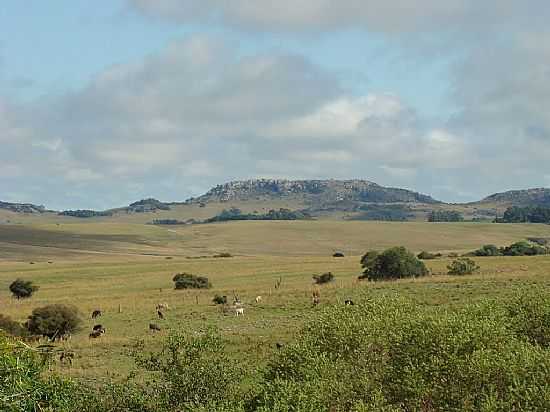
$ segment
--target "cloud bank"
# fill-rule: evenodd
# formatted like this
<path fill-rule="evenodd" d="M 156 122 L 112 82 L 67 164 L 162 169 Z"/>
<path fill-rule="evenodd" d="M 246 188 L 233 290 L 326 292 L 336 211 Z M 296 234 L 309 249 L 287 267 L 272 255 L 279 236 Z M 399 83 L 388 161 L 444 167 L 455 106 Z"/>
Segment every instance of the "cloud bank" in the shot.
<path fill-rule="evenodd" d="M 453 32 L 454 39 L 461 39 L 462 57 L 453 65 L 450 76 L 456 113 L 449 119 L 424 119 L 396 92 L 373 91 L 360 96 L 342 85 L 341 78 L 303 56 L 283 51 L 246 54 L 236 45 L 214 36 L 190 35 L 141 60 L 111 67 L 101 72 L 83 89 L 58 96 L 49 96 L 19 105 L 0 96 L 0 181 L 2 200 L 43 202 L 54 208 L 84 207 L 103 208 L 121 205 L 149 195 L 165 200 L 183 200 L 226 180 L 257 177 L 310 178 L 364 178 L 388 185 L 409 187 L 449 201 L 472 200 L 497 190 L 548 185 L 550 181 L 550 81 L 550 33 L 536 23 L 548 13 L 548 6 L 535 0 L 529 6 L 513 1 L 434 1 L 302 1 L 298 8 L 295 2 L 239 1 L 206 1 L 134 0 L 128 3 L 141 13 L 180 24 L 214 22 L 247 31 L 319 32 L 357 27 L 405 38 L 410 45 L 417 34 Z M 427 53 L 420 45 L 410 53 Z M 473 33 L 488 34 L 473 42 Z M 446 53 L 440 49 L 429 53 Z"/>

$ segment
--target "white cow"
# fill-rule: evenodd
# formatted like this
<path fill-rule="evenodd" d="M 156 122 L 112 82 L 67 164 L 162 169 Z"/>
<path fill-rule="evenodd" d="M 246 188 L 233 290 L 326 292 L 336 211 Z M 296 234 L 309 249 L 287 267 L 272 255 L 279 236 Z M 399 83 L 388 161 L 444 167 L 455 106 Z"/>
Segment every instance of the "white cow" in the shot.
<path fill-rule="evenodd" d="M 257 303 L 260 303 L 262 300 L 262 296 L 258 296 L 255 298 L 255 302 Z"/>
<path fill-rule="evenodd" d="M 240 307 L 236 307 L 238 308 L 235 308 L 235 312 L 236 316 L 243 315 L 244 315 L 244 308 Z"/>

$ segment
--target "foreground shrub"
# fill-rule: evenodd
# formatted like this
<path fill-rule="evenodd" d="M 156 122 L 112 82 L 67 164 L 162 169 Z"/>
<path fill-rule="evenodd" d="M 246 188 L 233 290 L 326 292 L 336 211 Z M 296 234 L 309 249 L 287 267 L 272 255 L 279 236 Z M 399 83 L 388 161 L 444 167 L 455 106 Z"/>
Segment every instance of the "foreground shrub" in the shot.
<path fill-rule="evenodd" d="M 375 280 L 394 279 L 425 276 L 429 273 L 424 263 L 404 247 L 393 247 L 381 253 L 374 251 L 369 251 L 362 257 L 361 262 L 364 270 L 363 275 L 358 278 L 362 279 Z"/>
<path fill-rule="evenodd" d="M 327 272 L 320 275 L 314 275 L 313 278 L 315 284 L 323 284 L 332 282 L 335 278 L 333 274 L 331 272 Z"/>
<path fill-rule="evenodd" d="M 545 290 L 536 288 L 528 293 L 517 292 L 505 305 L 506 316 L 510 319 L 513 330 L 516 335 L 525 339 L 531 343 L 539 345 L 547 349 L 550 349 L 550 300 Z"/>
<path fill-rule="evenodd" d="M 460 258 L 455 260 L 449 265 L 447 267 L 449 275 L 467 275 L 472 274 L 480 269 L 476 262 L 471 259 L 467 258 Z"/>
<path fill-rule="evenodd" d="M 9 288 L 14 297 L 18 299 L 27 298 L 31 297 L 39 288 L 38 286 L 34 285 L 32 281 L 27 281 L 20 279 L 18 279 L 10 284 Z"/>
<path fill-rule="evenodd" d="M 321 311 L 318 318 L 308 324 L 297 338 L 296 343 L 285 346 L 268 366 L 255 401 L 256 411 L 450 411 L 507 411 L 516 410 L 543 411 L 550 410 L 550 382 L 547 377 L 550 370 L 550 353 L 510 333 L 513 320 L 505 315 L 503 305 L 490 302 L 482 305 L 473 305 L 457 312 L 447 312 L 436 309 L 424 309 L 407 300 L 384 297 L 352 307 L 335 306 Z"/>
<path fill-rule="evenodd" d="M 80 325 L 82 321 L 79 316 L 78 310 L 74 307 L 61 304 L 54 304 L 34 309 L 32 313 L 29 317 L 26 323 L 27 328 L 32 334 L 46 336 L 52 339 L 58 337 L 69 335 L 79 330 Z"/>
<path fill-rule="evenodd" d="M 147 384 L 158 394 L 157 398 L 160 405 L 166 405 L 168 410 L 192 410 L 193 408 L 209 406 L 211 411 L 220 410 L 229 410 L 215 406 L 226 404 L 239 404 L 237 392 L 242 372 L 235 361 L 230 359 L 227 354 L 224 340 L 216 333 L 212 331 L 208 331 L 200 336 L 188 336 L 181 334 L 172 334 L 165 341 L 162 349 L 157 352 L 144 353 L 143 348 L 138 346 L 135 356 L 138 365 L 148 371 L 157 373 L 161 378 Z"/>
<path fill-rule="evenodd" d="M 36 352 L 21 344 L 12 341 L 0 335 L 0 410 L 7 412 L 48 411 L 58 411 L 62 412 L 79 410 L 73 409 L 76 386 L 67 380 L 44 374 L 44 361 Z"/>
<path fill-rule="evenodd" d="M 179 273 L 174 276 L 173 280 L 175 284 L 175 289 L 201 289 L 205 288 L 207 289 L 212 287 L 212 286 L 207 277 L 197 276 L 187 273 Z"/>
<path fill-rule="evenodd" d="M 0 330 L 9 335 L 19 337 L 27 335 L 27 331 L 20 323 L 13 320 L 10 317 L 0 314 Z"/>

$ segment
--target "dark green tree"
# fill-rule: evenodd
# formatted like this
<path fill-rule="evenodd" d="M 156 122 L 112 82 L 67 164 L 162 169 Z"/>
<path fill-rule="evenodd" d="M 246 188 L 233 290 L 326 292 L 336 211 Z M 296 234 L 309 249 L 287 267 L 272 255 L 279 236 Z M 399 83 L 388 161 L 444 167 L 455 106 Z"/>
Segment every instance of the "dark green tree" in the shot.
<path fill-rule="evenodd" d="M 363 275 L 358 278 L 362 279 L 375 280 L 394 279 L 424 276 L 430 274 L 424 263 L 418 259 L 415 255 L 403 247 L 395 247 L 386 250 L 381 253 L 373 252 L 369 252 L 362 257 L 361 262 L 364 270 Z"/>
<path fill-rule="evenodd" d="M 20 279 L 18 279 L 10 284 L 9 288 L 14 297 L 18 299 L 27 298 L 31 297 L 39 288 L 38 286 L 34 285 L 32 281 L 27 281 Z"/>

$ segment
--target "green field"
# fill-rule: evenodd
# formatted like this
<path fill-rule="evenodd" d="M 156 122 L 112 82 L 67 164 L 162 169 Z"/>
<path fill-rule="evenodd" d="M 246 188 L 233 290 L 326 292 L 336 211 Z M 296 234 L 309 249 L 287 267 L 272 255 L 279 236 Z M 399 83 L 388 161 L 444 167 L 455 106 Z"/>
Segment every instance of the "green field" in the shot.
<path fill-rule="evenodd" d="M 357 282 L 360 255 L 367 250 L 403 245 L 414 251 L 466 252 L 487 243 L 503 245 L 532 236 L 550 237 L 550 226 L 467 223 L 444 224 L 323 221 L 247 222 L 169 227 L 159 227 L 138 223 L 99 221 L 87 222 L 71 219 L 53 222 L 46 219 L 21 225 L 0 225 L 0 312 L 22 322 L 37 307 L 50 303 L 67 303 L 77 306 L 84 319 L 84 329 L 62 344 L 77 354 L 72 366 L 57 364 L 53 367 L 62 373 L 77 377 L 123 376 L 133 367 L 127 353 L 133 342 L 143 338 L 148 346 L 155 347 L 171 329 L 193 333 L 213 324 L 230 340 L 232 352 L 245 363 L 255 364 L 273 353 L 275 343 L 289 341 L 315 308 L 311 305 L 312 275 L 330 271 L 336 276 L 336 282 L 320 288 L 322 305 L 339 304 L 346 298 L 359 299 L 365 292 L 373 296 L 390 293 L 409 296 L 421 305 L 460 305 L 486 297 L 508 295 L 519 285 L 538 284 L 550 292 L 550 256 L 479 258 L 480 273 L 459 278 L 446 275 L 447 258 L 426 262 L 432 273 L 427 278 L 375 283 Z M 205 291 L 175 291 L 171 279 L 173 274 L 184 271 L 208 276 L 214 287 Z M 232 296 L 237 293 L 245 304 L 245 315 L 240 317 L 224 313 L 210 301 L 215 294 Z M 10 296 L 8 285 L 17 278 L 33 280 L 41 288 L 31 299 L 18 301 Z M 106 327 L 107 333 L 96 341 L 87 337 L 94 322 L 89 316 L 95 308 L 105 312 L 98 322 Z M 171 305 L 164 320 L 157 320 L 155 306 L 162 302 Z M 156 335 L 147 329 L 150 322 L 158 323 L 164 330 Z M 347 257 L 338 259 L 330 257 L 335 250 L 343 251 Z M 214 258 L 215 253 L 231 252 L 232 258 Z M 257 295 L 264 297 L 262 303 L 254 303 Z M 282 278 L 281 288 L 274 287 L 278 278 Z"/>

